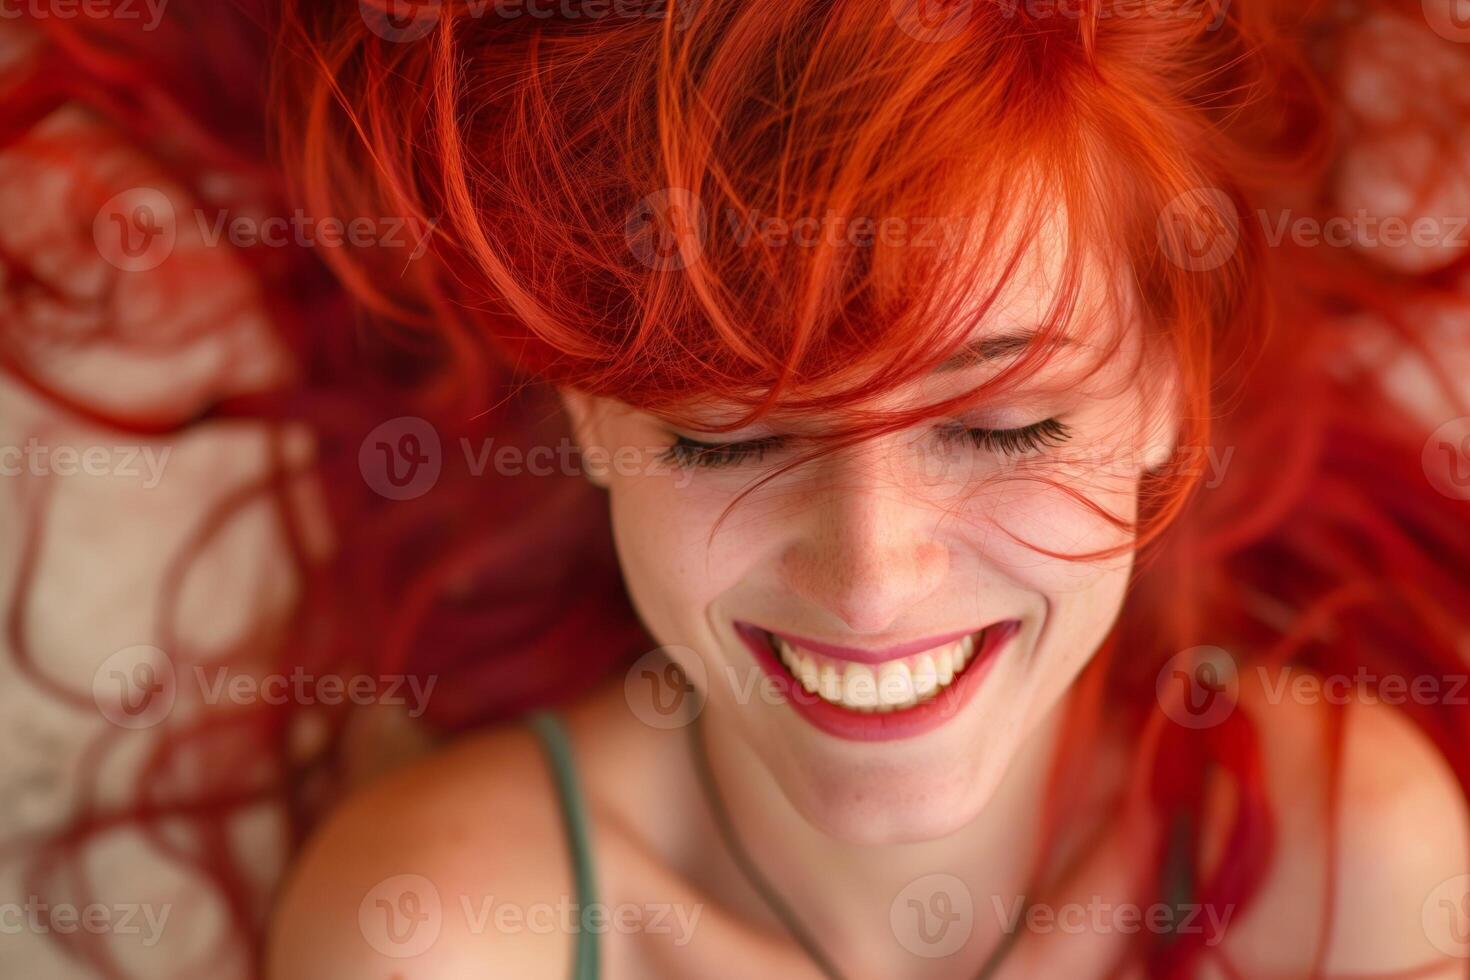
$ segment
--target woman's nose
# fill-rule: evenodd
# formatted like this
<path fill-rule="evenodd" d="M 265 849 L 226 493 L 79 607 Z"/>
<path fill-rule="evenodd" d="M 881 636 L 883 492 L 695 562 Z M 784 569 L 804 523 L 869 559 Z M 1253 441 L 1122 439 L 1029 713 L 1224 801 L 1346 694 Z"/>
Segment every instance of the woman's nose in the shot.
<path fill-rule="evenodd" d="M 831 490 L 811 505 L 809 523 L 803 534 L 786 549 L 782 561 L 784 582 L 800 597 L 832 614 L 848 629 L 856 633 L 883 633 L 902 620 L 904 614 L 940 588 L 948 571 L 948 550 L 935 536 L 939 516 L 931 504 L 906 499 L 901 488 L 870 485 Z"/>

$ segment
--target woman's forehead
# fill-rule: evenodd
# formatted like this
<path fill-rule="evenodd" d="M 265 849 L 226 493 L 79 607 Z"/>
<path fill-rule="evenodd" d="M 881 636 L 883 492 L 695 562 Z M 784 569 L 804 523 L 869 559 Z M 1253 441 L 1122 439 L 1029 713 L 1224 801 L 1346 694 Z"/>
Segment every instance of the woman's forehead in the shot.
<path fill-rule="evenodd" d="M 788 426 L 809 424 L 814 415 L 882 410 L 884 406 L 908 410 L 920 401 L 950 399 L 1011 369 L 1010 385 L 1034 391 L 1078 381 L 1104 361 L 1137 348 L 1142 340 L 1135 326 L 1138 305 L 1125 276 L 1090 247 L 1077 246 L 1064 209 L 1058 206 L 1008 218 L 1004 232 L 990 241 L 974 234 L 953 244 L 938 276 L 926 283 L 910 281 L 906 289 L 933 294 L 933 322 L 916 321 L 908 338 L 897 324 L 871 324 L 867 352 L 859 341 L 849 360 L 828 361 L 812 372 L 794 371 L 772 398 L 772 386 L 754 384 L 746 392 L 690 392 L 674 407 L 663 406 L 657 413 L 671 420 L 697 421 L 708 430 L 746 424 L 754 411 L 763 420 Z M 975 230 L 987 228 L 987 221 L 974 221 Z"/>
<path fill-rule="evenodd" d="M 1049 336 L 1044 348 L 1032 348 L 1037 333 L 1033 330 L 982 331 L 955 362 L 910 382 L 823 407 L 818 404 L 824 392 L 794 389 L 773 404 L 758 408 L 767 391 L 753 390 L 745 401 L 724 397 L 695 398 L 668 412 L 656 413 L 667 421 L 709 433 L 759 424 L 793 432 L 839 430 L 856 420 L 865 422 L 885 413 L 921 412 L 928 406 L 942 406 L 978 391 L 990 391 L 990 399 L 979 395 L 977 404 L 993 401 L 1017 403 L 1067 394 L 1084 394 L 1094 379 L 1115 380 L 1138 363 L 1135 344 L 1108 341 L 1119 332 L 1096 329 Z"/>

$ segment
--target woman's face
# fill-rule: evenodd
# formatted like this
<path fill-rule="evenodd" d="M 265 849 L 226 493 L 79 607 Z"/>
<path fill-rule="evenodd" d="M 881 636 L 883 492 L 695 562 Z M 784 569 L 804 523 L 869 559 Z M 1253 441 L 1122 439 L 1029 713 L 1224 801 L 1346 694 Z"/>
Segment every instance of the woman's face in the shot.
<path fill-rule="evenodd" d="M 961 827 L 980 811 L 1027 737 L 1098 649 L 1120 610 L 1132 563 L 1131 548 L 1120 559 L 1075 561 L 1045 554 L 1083 554 L 1130 543 L 1130 536 L 1067 492 L 1078 492 L 1123 521 L 1134 518 L 1139 481 L 1149 461 L 1168 457 L 1174 428 L 1165 372 L 1147 370 L 1141 331 L 1098 314 L 1073 318 L 1068 344 L 1005 396 L 951 418 L 942 416 L 835 451 L 780 474 L 725 511 L 744 489 L 815 444 L 833 423 L 826 419 L 771 417 L 748 429 L 718 433 L 676 426 L 616 401 L 565 395 L 581 444 L 616 461 L 596 476 L 609 490 L 615 540 L 631 598 L 651 633 L 704 689 L 706 723 L 740 739 L 809 822 L 842 840 L 871 843 L 932 839 Z M 924 406 L 973 387 L 1017 355 L 1013 341 L 1041 322 L 1052 298 L 1042 275 L 1014 280 L 975 337 L 974 359 L 875 400 L 875 408 Z M 736 416 L 712 405 L 707 428 Z M 1081 309 L 1106 308 L 1095 292 Z M 692 442 L 730 447 L 700 451 Z"/>

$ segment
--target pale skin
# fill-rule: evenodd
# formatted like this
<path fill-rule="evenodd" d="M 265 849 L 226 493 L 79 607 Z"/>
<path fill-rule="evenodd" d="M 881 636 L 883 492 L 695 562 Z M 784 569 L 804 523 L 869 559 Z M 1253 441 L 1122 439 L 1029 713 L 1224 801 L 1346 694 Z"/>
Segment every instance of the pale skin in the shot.
<path fill-rule="evenodd" d="M 715 525 L 734 495 L 788 452 L 721 468 L 612 468 L 591 476 L 608 490 L 619 553 L 632 598 L 650 632 L 701 686 L 711 767 L 745 849 L 847 978 L 970 978 L 1002 940 L 1017 895 L 1056 909 L 1148 905 L 1157 897 L 1135 873 L 1159 829 L 1147 813 L 1118 809 L 1132 746 L 1106 721 L 1085 809 L 1070 819 L 1041 894 L 1030 881 L 1046 775 L 1074 681 L 1120 614 L 1132 561 L 1047 559 L 997 528 L 1052 550 L 1078 552 L 1117 543 L 1122 532 L 1041 483 L 1003 478 L 1035 468 L 1090 488 L 1092 499 L 1129 518 L 1146 463 L 1174 440 L 1171 368 L 1147 357 L 1140 330 L 1121 325 L 1122 346 L 1099 363 L 1107 334 L 1084 332 L 1030 383 L 967 422 L 1007 430 L 1055 416 L 1066 421 L 1072 440 L 1013 461 L 972 447 L 938 475 L 919 466 L 944 419 L 878 437 L 782 475 Z M 572 933 L 493 918 L 497 904 L 526 915 L 568 901 L 573 885 L 558 805 L 540 748 L 525 729 L 507 728 L 470 738 L 364 792 L 332 818 L 302 858 L 276 912 L 268 962 L 272 980 L 564 976 L 571 967 Z M 1327 852 L 1326 707 L 1273 696 L 1246 677 L 1240 703 L 1260 727 L 1280 840 L 1263 894 L 1243 915 L 1224 909 L 1222 951 L 1245 976 L 1302 976 L 1323 943 L 1330 972 L 1426 969 L 1420 977 L 1464 977 L 1468 964 L 1434 947 L 1419 912 L 1439 884 L 1469 869 L 1466 806 L 1447 766 L 1425 738 L 1382 704 L 1349 707 L 1337 847 Z M 629 918 L 601 934 L 604 977 L 820 977 L 820 972 L 741 874 L 722 842 L 700 789 L 685 730 L 649 725 L 619 678 L 566 712 L 591 819 L 600 900 Z M 934 731 L 895 742 L 849 742 L 817 730 L 783 703 L 748 694 L 756 668 L 730 626 L 740 618 L 851 646 L 874 647 L 1015 618 L 1022 629 L 974 698 Z M 618 402 L 564 395 L 579 441 L 607 451 L 668 445 L 674 434 L 709 442 L 819 437 L 824 419 L 785 419 L 726 434 L 673 426 Z M 1068 930 L 1024 926 L 995 977 L 1099 976 L 1131 936 L 1107 925 Z M 426 878 L 443 903 L 438 939 L 413 958 L 390 957 L 375 949 L 359 911 L 375 888 L 399 874 Z M 952 875 L 973 899 L 973 918 L 960 948 L 938 959 L 917 953 L 890 916 L 903 891 L 931 872 Z M 1050 298 L 1044 248 L 1030 276 L 1019 276 L 976 339 L 1003 336 L 1034 320 Z M 978 362 L 887 396 L 890 405 L 925 404 L 999 366 Z M 1206 833 L 1206 861 L 1219 839 L 1218 821 Z"/>

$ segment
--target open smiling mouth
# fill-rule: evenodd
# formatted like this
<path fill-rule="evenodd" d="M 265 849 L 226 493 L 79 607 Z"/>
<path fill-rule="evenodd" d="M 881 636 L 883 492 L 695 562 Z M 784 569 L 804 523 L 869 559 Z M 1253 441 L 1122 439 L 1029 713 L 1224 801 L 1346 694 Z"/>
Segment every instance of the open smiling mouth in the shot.
<path fill-rule="evenodd" d="M 796 644 L 776 634 L 770 634 L 770 642 L 781 662 L 808 693 L 815 693 L 825 701 L 859 712 L 883 712 L 908 709 L 935 696 L 955 682 L 972 659 L 985 634 L 983 630 L 919 653 L 873 665 L 829 657 Z"/>
<path fill-rule="evenodd" d="M 954 633 L 879 651 L 847 648 L 791 636 L 741 622 L 734 623 L 737 631 L 768 675 L 784 685 L 788 701 L 799 715 L 826 732 L 848 739 L 871 740 L 907 737 L 925 732 L 953 716 L 974 695 L 1005 642 L 1019 629 L 1019 622 L 1010 619 L 973 632 Z"/>

